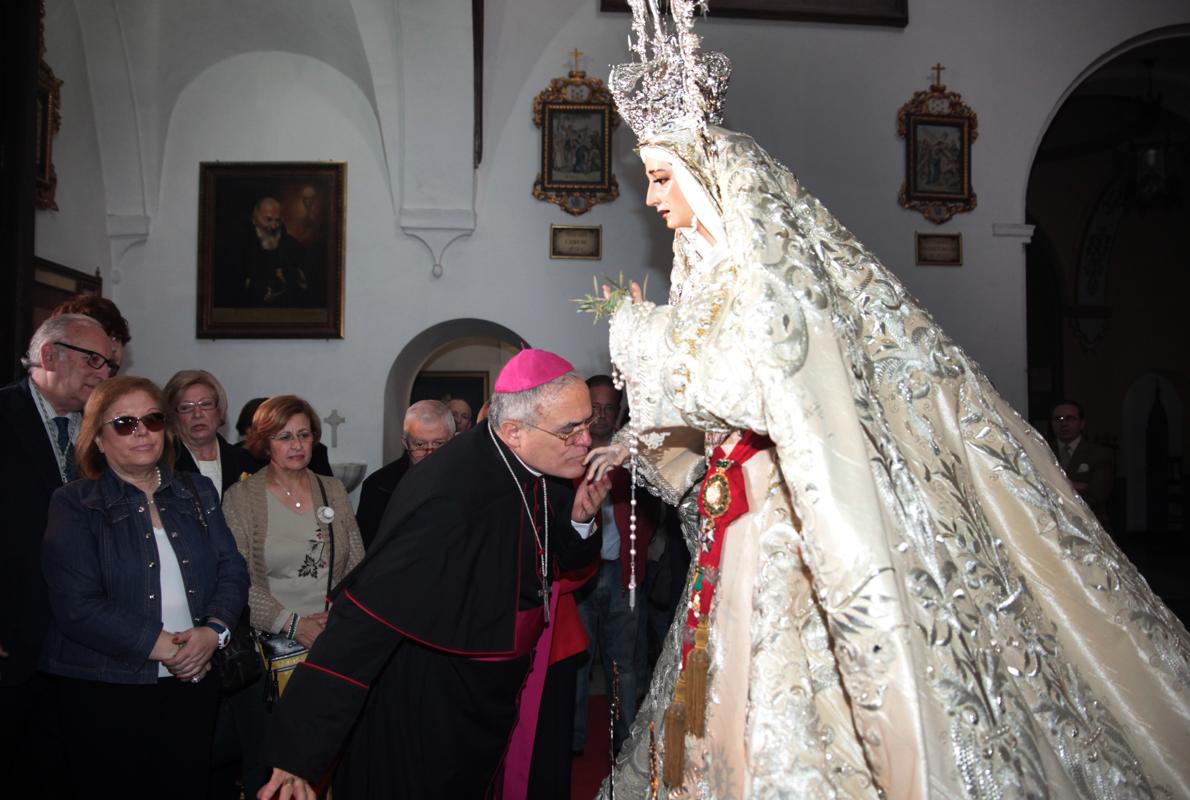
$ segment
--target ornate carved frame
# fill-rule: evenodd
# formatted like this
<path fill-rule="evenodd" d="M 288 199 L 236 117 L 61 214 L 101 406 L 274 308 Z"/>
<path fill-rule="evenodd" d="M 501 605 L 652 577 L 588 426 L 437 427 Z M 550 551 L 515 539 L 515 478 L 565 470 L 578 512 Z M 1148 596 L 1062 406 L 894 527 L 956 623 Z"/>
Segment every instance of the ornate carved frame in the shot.
<path fill-rule="evenodd" d="M 601 79 L 587 77 L 583 70 L 571 70 L 567 78 L 553 78 L 548 87 L 536 96 L 533 103 L 533 119 L 535 126 L 542 129 L 541 146 L 541 169 L 534 182 L 532 193 L 536 199 L 555 204 L 571 215 L 577 216 L 585 213 L 598 203 L 612 201 L 619 196 L 618 182 L 611 170 L 611 133 L 619 123 L 610 94 Z M 596 150 L 600 157 L 599 168 L 585 171 L 594 177 L 590 179 L 565 178 L 555 159 L 554 121 L 566 115 L 591 117 L 597 121 L 599 132 Z"/>
<path fill-rule="evenodd" d="M 906 140 L 906 179 L 901 187 L 898 200 L 902 207 L 919 211 L 930 222 L 941 225 L 955 214 L 973 210 L 978 202 L 971 185 L 971 145 L 977 137 L 977 117 L 974 111 L 964 103 L 959 93 L 947 91 L 944 85 L 935 82 L 929 90 L 915 92 L 911 99 L 899 109 L 897 117 L 897 134 Z M 923 130 L 953 129 L 958 141 L 958 153 L 938 159 L 956 169 L 958 185 L 953 188 L 934 188 L 919 181 L 918 167 L 930 154 L 924 151 Z"/>
<path fill-rule="evenodd" d="M 60 89 L 62 82 L 45 60 L 44 29 L 44 19 L 45 13 L 44 0 L 39 3 L 39 52 L 38 81 L 36 95 L 35 207 L 39 209 L 58 210 L 56 199 L 57 177 L 53 162 L 53 141 L 61 126 L 60 99 Z"/>

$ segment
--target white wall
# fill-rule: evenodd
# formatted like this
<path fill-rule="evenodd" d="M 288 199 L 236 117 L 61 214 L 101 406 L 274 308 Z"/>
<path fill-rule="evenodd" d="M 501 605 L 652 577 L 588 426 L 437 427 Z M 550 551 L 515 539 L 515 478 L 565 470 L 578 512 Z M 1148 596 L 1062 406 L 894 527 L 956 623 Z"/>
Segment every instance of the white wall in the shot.
<path fill-rule="evenodd" d="M 259 394 L 298 390 L 325 416 L 333 406 L 346 417 L 332 460 L 380 464 L 384 386 L 394 358 L 414 335 L 444 320 L 472 317 L 503 324 L 538 347 L 554 348 L 586 372 L 607 371 L 606 329 L 576 315 L 569 300 L 590 290 L 592 274 L 651 275 L 651 296 L 663 297 L 670 255 L 666 231 L 643 205 L 643 187 L 630 130 L 616 131 L 614 162 L 622 197 L 576 220 L 604 226 L 604 261 L 552 261 L 546 256 L 549 224 L 576 221 L 554 206 L 533 200 L 529 192 L 538 168 L 539 133 L 531 123 L 531 101 L 554 77 L 566 74 L 570 49 L 584 50 L 587 73 L 606 79 L 607 65 L 626 60 L 627 15 L 597 13 L 597 0 L 487 0 L 485 29 L 484 160 L 476 175 L 476 232 L 446 249 L 442 278 L 432 278 L 427 248 L 400 232 L 393 210 L 401 205 L 382 143 L 390 138 L 361 84 L 318 59 L 293 53 L 251 52 L 218 62 L 182 89 L 166 130 L 159 203 L 145 244 L 113 257 L 123 280 L 109 290 L 133 324 L 132 370 L 162 380 L 181 367 L 202 366 L 221 376 L 234 404 Z M 1082 71 L 1117 45 L 1152 28 L 1190 21 L 1190 6 L 1184 0 L 1003 2 L 913 0 L 906 30 L 816 24 L 712 20 L 699 24 L 707 47 L 725 50 L 736 63 L 726 124 L 749 132 L 783 162 L 895 271 L 1019 408 L 1025 401 L 1024 260 L 1020 239 L 993 236 L 995 223 L 1024 223 L 1025 188 L 1034 150 L 1050 115 Z M 195 341 L 194 333 L 198 161 L 275 159 L 348 161 L 346 335 L 343 341 Z M 897 205 L 905 151 L 895 132 L 895 111 L 917 90 L 926 88 L 936 60 L 948 66 L 942 81 L 961 94 L 980 116 L 973 160 L 978 209 L 938 228 Z M 59 139 L 59 172 L 75 164 L 86 196 L 55 222 L 63 232 L 95 218 L 104 193 L 95 189 L 94 138 Z M 911 265 L 915 230 L 963 233 L 965 264 L 961 269 L 923 269 Z M 73 245 L 39 230 L 39 254 Z M 403 125 L 417 124 L 419 108 L 402 108 Z M 61 250 L 60 260 L 81 264 L 75 253 Z M 459 123 L 469 125 L 470 108 L 457 110 Z M 80 57 L 65 69 L 86 68 Z"/>
<path fill-rule="evenodd" d="M 62 127 L 54 142 L 53 156 L 58 177 L 57 202 L 59 209 L 37 211 L 35 225 L 35 252 L 39 256 L 90 274 L 99 268 L 106 282 L 110 279 L 110 259 L 104 208 L 101 202 L 104 184 L 85 55 L 80 36 L 79 21 L 72 3 L 51 1 L 46 4 L 45 28 L 46 60 L 63 83 L 61 90 Z M 110 285 L 105 292 L 110 295 Z"/>

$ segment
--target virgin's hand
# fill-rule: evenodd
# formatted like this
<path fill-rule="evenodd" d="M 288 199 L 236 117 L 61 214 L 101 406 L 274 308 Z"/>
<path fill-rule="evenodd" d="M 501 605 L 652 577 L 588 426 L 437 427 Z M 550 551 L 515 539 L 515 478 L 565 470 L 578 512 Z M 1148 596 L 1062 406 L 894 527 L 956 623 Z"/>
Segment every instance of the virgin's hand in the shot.
<path fill-rule="evenodd" d="M 270 780 L 258 792 L 256 796 L 258 800 L 270 800 L 275 797 L 279 800 L 316 800 L 316 795 L 314 789 L 307 781 L 280 768 L 274 768 Z"/>
<path fill-rule="evenodd" d="M 204 626 L 189 629 L 174 635 L 172 640 L 177 648 L 176 655 L 162 663 L 180 680 L 190 680 L 201 677 L 209 667 L 209 663 L 218 643 L 218 635 L 211 629 Z"/>
<path fill-rule="evenodd" d="M 629 296 L 631 302 L 636 303 L 643 302 L 643 292 L 640 286 L 637 282 L 633 281 L 630 284 Z M 602 284 L 601 287 L 603 296 L 605 300 L 611 298 L 612 290 L 608 284 Z"/>
<path fill-rule="evenodd" d="M 620 466 L 627 460 L 628 454 L 627 447 L 619 443 L 613 443 L 607 446 L 595 448 L 588 453 L 583 462 L 588 468 L 585 478 L 588 481 L 594 481 L 601 480 L 613 469 Z"/>
<path fill-rule="evenodd" d="M 318 613 L 300 617 L 298 623 L 294 638 L 306 648 L 310 648 L 326 627 L 327 613 L 320 612 Z"/>

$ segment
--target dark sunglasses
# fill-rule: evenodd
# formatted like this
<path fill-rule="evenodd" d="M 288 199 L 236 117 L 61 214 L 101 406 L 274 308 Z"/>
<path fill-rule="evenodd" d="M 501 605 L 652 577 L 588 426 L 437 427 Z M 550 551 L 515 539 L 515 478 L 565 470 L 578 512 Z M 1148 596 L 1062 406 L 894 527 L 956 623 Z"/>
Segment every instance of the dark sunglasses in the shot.
<path fill-rule="evenodd" d="M 139 418 L 132 415 L 116 417 L 103 424 L 110 424 L 115 432 L 121 436 L 131 435 L 142 423 L 147 431 L 155 433 L 164 430 L 166 418 L 164 412 L 152 412 Z"/>
<path fill-rule="evenodd" d="M 120 364 L 110 359 L 95 351 L 73 345 L 66 342 L 56 341 L 54 344 L 82 354 L 86 356 L 84 360 L 87 365 L 92 369 L 98 370 L 102 367 L 106 366 L 110 377 L 114 377 L 120 368 Z"/>

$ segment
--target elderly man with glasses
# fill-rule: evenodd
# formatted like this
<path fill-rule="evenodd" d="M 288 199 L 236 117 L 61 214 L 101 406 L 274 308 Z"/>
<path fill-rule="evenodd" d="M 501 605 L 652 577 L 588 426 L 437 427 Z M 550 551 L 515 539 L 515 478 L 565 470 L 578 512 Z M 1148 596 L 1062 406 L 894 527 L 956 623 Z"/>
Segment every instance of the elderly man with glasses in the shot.
<path fill-rule="evenodd" d="M 64 314 L 48 319 L 35 331 L 23 362 L 28 377 L 0 390 L 0 484 L 3 488 L 6 538 L 0 569 L 0 771 L 0 786 L 15 792 L 14 780 L 32 770 L 41 775 L 51 774 L 54 733 L 45 727 L 54 720 L 50 680 L 36 669 L 42 644 L 49 624 L 49 604 L 41 567 L 41 547 L 52 492 L 75 477 L 74 444 L 82 423 L 82 411 L 93 389 L 119 370 L 115 344 L 96 320 L 80 314 Z"/>
<path fill-rule="evenodd" d="M 423 400 L 412 404 L 406 412 L 403 422 L 405 453 L 398 459 L 373 472 L 362 484 L 358 510 L 356 514 L 365 548 L 369 548 L 377 533 L 384 513 L 397 486 L 410 468 L 420 463 L 428 456 L 451 440 L 455 433 L 455 420 L 450 408 L 439 400 Z"/>
<path fill-rule="evenodd" d="M 496 380 L 489 417 L 407 475 L 391 500 L 378 535 L 362 564 L 338 586 L 326 628 L 274 710 L 264 761 L 277 768 L 259 796 L 314 798 L 314 789 L 336 764 L 333 784 L 335 797 L 479 798 L 491 790 L 510 800 L 525 794 L 532 740 L 508 741 L 517 718 L 536 717 L 552 641 L 559 590 L 557 575 L 597 559 L 600 541 L 594 534 L 595 516 L 610 485 L 609 479 L 583 480 L 593 412 L 587 387 L 563 358 L 541 350 L 524 350 L 508 362 Z"/>

